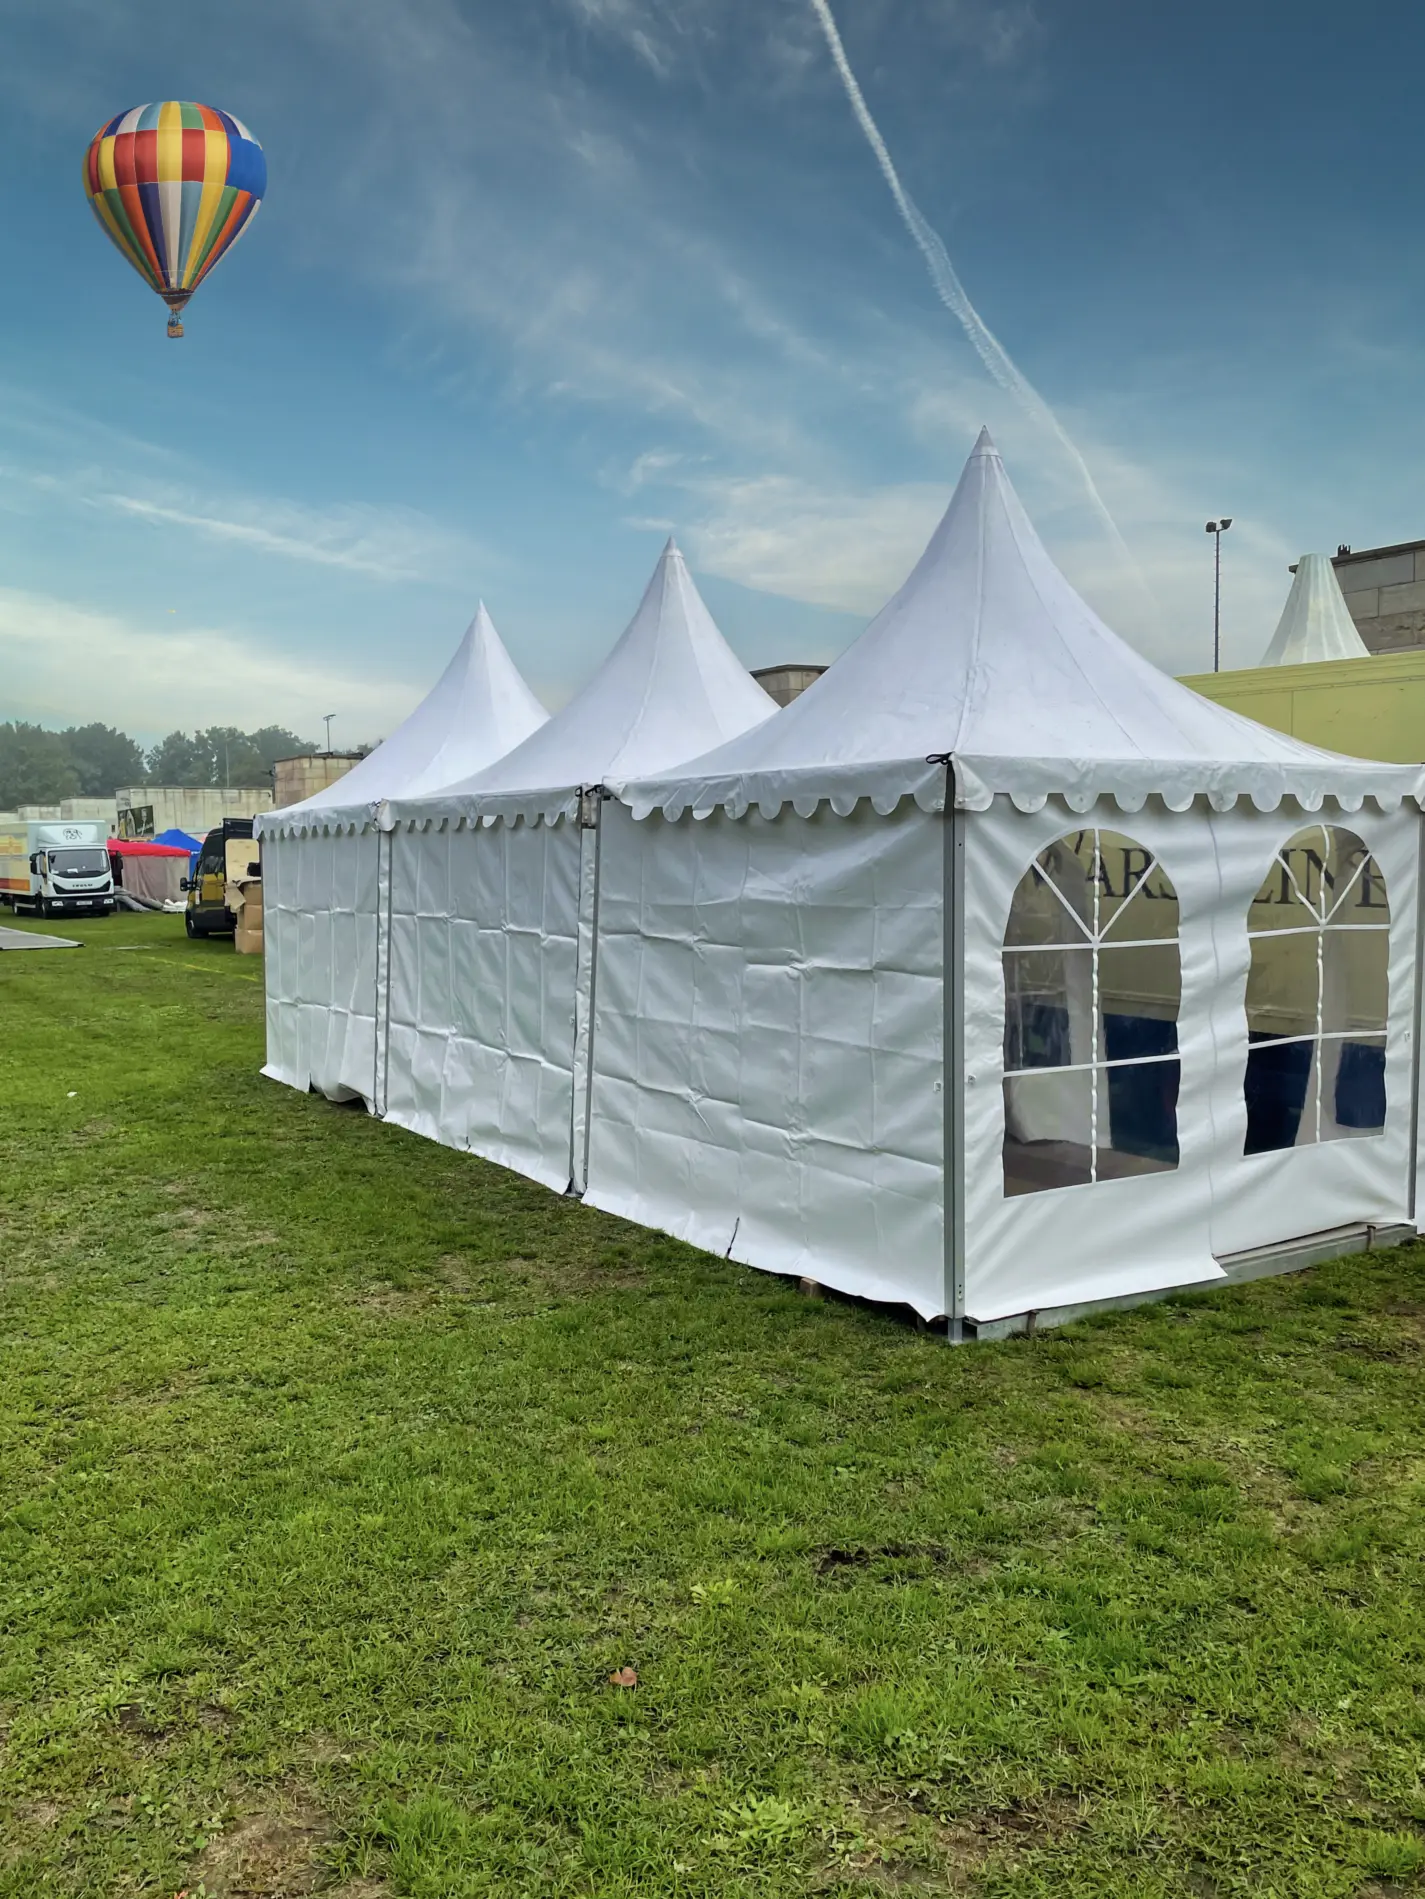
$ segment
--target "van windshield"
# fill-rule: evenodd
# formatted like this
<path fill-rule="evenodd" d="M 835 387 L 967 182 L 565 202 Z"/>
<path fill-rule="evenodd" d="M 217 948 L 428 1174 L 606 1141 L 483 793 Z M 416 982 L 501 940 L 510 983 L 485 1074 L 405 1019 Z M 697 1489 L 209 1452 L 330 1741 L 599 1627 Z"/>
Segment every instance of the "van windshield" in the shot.
<path fill-rule="evenodd" d="M 52 853 L 52 867 L 55 874 L 73 877 L 90 877 L 102 875 L 110 869 L 107 853 L 99 849 L 62 849 Z"/>

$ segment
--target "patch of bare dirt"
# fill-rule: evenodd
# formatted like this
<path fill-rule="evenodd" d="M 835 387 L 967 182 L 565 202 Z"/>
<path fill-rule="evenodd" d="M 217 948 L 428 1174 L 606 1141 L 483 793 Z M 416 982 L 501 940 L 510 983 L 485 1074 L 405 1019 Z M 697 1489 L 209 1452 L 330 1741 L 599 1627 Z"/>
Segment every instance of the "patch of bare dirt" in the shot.
<path fill-rule="evenodd" d="M 469 1292 L 480 1282 L 470 1262 L 460 1254 L 446 1254 L 437 1259 L 434 1270 L 436 1278 L 449 1289 L 456 1292 Z"/>
<path fill-rule="evenodd" d="M 870 1846 L 850 1862 L 870 1890 L 956 1892 L 972 1889 L 979 1876 L 993 1863 L 1010 1865 L 1020 1853 L 1060 1842 L 1087 1824 L 1084 1806 L 1065 1796 L 1048 1796 L 1042 1799 L 948 1820 L 935 1820 L 897 1803 L 864 1798 L 852 1803 Z M 927 1847 L 935 1863 L 925 1864 Z M 912 1856 L 914 1842 L 921 1849 Z"/>
<path fill-rule="evenodd" d="M 885 1563 L 913 1563 L 922 1567 L 942 1564 L 950 1560 L 950 1551 L 944 1546 L 932 1543 L 918 1544 L 891 1543 L 877 1546 L 828 1546 L 817 1552 L 816 1573 L 823 1577 L 848 1569 L 873 1568 Z"/>
<path fill-rule="evenodd" d="M 50 1831 L 58 1822 L 63 1811 L 57 1802 L 44 1800 L 19 1802 L 14 1809 L 17 1818 L 24 1824 L 38 1830 Z"/>
<path fill-rule="evenodd" d="M 1053 1797 L 963 1817 L 951 1822 L 938 1823 L 937 1836 L 952 1873 L 963 1882 L 995 1861 L 1010 1863 L 1022 1852 L 1055 1844 L 1085 1825 L 1084 1809 L 1069 1797 Z"/>
<path fill-rule="evenodd" d="M 125 1733 L 149 1740 L 160 1740 L 168 1737 L 171 1730 L 167 1727 L 151 1720 L 139 1704 L 120 1704 L 114 1711 L 118 1725 Z"/>
<path fill-rule="evenodd" d="M 351 1303 L 365 1310 L 388 1316 L 392 1316 L 418 1311 L 430 1305 L 438 1295 L 429 1287 L 405 1288 L 378 1284 L 364 1288 L 353 1295 Z"/>
<path fill-rule="evenodd" d="M 294 1799 L 266 1812 L 239 1818 L 212 1840 L 190 1870 L 189 1889 L 201 1889 L 208 1899 L 302 1899 L 318 1890 L 325 1872 L 320 1854 L 333 1829 L 326 1816 L 309 1803 Z"/>

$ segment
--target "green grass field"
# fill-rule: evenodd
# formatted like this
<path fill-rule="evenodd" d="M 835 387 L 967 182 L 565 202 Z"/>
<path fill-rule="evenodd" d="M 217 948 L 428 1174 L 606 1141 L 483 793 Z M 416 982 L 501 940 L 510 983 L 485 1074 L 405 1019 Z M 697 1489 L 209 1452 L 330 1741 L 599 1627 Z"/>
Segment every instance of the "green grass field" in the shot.
<path fill-rule="evenodd" d="M 1425 1380 L 1425 1255 L 1403 1249 L 1007 1344 L 952 1349 L 888 1315 L 827 1302 L 582 1209 L 497 1170 L 262 1080 L 261 964 L 182 934 L 181 918 L 120 918 L 78 925 L 83 950 L 0 956 L 0 1895 L 566 1895 L 1093 1895 L 1363 1895 L 1418 1890 L 1425 1879 Z"/>

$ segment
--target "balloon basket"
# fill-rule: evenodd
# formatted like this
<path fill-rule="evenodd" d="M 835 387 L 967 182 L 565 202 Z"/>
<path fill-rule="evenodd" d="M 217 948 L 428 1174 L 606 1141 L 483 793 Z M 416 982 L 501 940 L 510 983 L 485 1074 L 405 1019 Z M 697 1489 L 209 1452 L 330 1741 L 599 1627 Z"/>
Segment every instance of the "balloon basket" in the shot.
<path fill-rule="evenodd" d="M 168 318 L 167 327 L 167 334 L 169 338 L 174 339 L 183 337 L 184 333 L 183 323 L 177 314 L 173 314 Z"/>

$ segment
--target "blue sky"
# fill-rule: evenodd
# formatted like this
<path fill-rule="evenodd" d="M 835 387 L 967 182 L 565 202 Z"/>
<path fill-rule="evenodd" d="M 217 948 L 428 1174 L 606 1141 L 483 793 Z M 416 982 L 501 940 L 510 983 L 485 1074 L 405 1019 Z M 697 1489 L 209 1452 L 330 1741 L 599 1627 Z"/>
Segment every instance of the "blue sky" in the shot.
<path fill-rule="evenodd" d="M 333 710 L 335 742 L 379 738 L 433 681 L 482 595 L 525 674 L 551 705 L 568 696 L 621 630 L 672 527 L 725 633 L 748 664 L 835 656 L 906 573 L 946 499 L 981 421 L 988 421 L 1052 552 L 1117 629 L 1172 670 L 1211 663 L 1210 515 L 1236 517 L 1224 546 L 1226 663 L 1252 664 L 1268 642 L 1298 553 L 1425 535 L 1418 110 L 1425 18 L 1406 5 L 1178 6 L 1087 0 L 839 0 L 844 45 L 906 185 L 941 236 L 981 313 L 1084 453 L 1147 587 L 1115 549 L 1054 435 L 998 390 L 935 295 L 850 110 L 808 0 L 252 0 L 240 11 L 116 0 L 0 0 L 5 273 L 0 274 L 0 717 L 112 721 L 146 737 L 193 724 L 285 722 L 310 735 Z M 264 210 L 193 301 L 182 343 L 165 339 L 162 307 L 102 237 L 83 200 L 79 161 L 96 126 L 125 106 L 190 97 L 234 111 L 265 145 L 271 178 Z"/>

